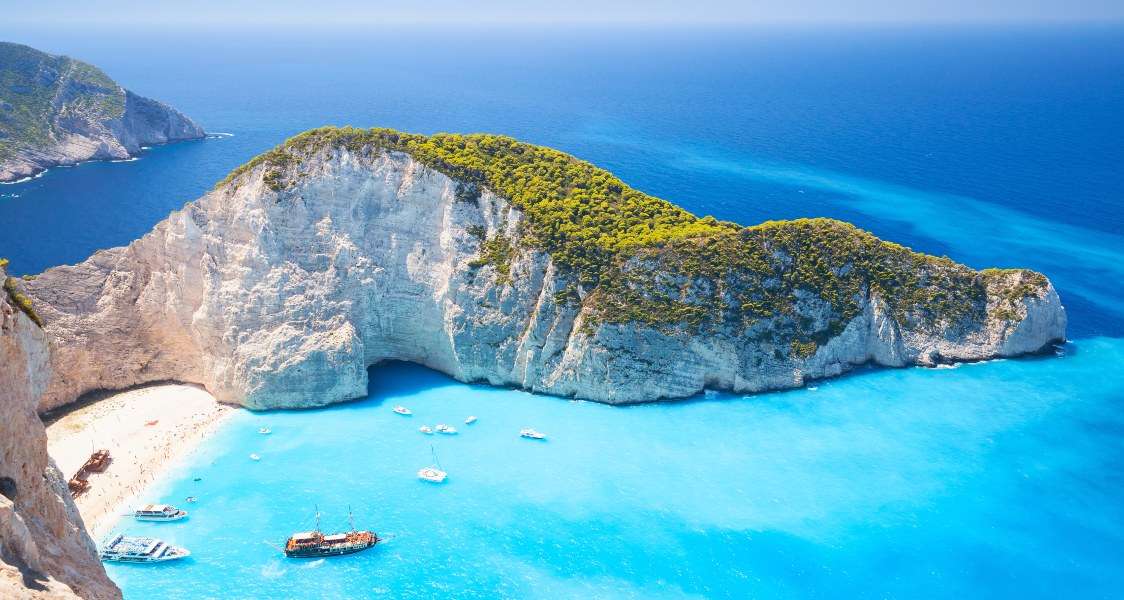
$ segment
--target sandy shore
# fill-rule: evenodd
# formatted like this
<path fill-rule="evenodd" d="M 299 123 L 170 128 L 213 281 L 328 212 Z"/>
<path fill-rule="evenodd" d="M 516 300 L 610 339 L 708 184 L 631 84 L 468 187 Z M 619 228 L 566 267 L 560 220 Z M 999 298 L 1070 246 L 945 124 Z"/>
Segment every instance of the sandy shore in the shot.
<path fill-rule="evenodd" d="M 70 412 L 47 426 L 49 453 L 67 478 L 71 477 L 89 457 L 93 449 L 109 448 L 112 461 L 106 472 L 89 475 L 90 489 L 75 501 L 91 535 L 98 540 L 107 533 L 117 514 L 132 508 L 132 504 L 166 499 L 137 497 L 144 487 L 167 471 L 173 463 L 188 455 L 237 410 L 220 404 L 202 388 L 190 385 L 171 384 L 147 387 L 116 394 Z"/>

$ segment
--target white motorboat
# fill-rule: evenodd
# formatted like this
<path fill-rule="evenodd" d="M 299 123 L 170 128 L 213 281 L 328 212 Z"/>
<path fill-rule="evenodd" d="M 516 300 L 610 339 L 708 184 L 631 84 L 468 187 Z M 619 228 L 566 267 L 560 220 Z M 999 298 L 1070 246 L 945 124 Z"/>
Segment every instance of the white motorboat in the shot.
<path fill-rule="evenodd" d="M 185 499 L 185 501 L 189 503 L 193 503 L 197 502 L 197 498 L 194 496 L 190 496 Z"/>
<path fill-rule="evenodd" d="M 134 518 L 140 521 L 175 521 L 188 517 L 187 512 L 165 504 L 148 504 L 134 511 Z"/>
<path fill-rule="evenodd" d="M 251 453 L 249 456 L 250 460 L 258 461 L 262 458 L 259 454 L 255 453 Z"/>
<path fill-rule="evenodd" d="M 118 534 L 103 545 L 99 553 L 100 558 L 104 561 L 144 563 L 172 561 L 189 556 L 190 552 L 186 549 L 170 545 L 163 541 L 155 538 L 141 537 L 127 537 L 122 534 Z"/>
<path fill-rule="evenodd" d="M 466 425 L 469 425 L 474 423 L 478 420 L 476 416 L 469 416 L 464 421 Z"/>
<path fill-rule="evenodd" d="M 267 427 L 261 427 L 263 428 L 259 428 L 258 433 L 263 435 L 267 435 L 272 433 L 271 429 Z"/>
<path fill-rule="evenodd" d="M 445 424 L 439 424 L 434 427 L 436 432 L 447 435 L 453 435 L 457 434 L 456 428 Z"/>
<path fill-rule="evenodd" d="M 417 474 L 419 479 L 433 483 L 443 483 L 447 477 L 447 473 L 440 468 L 440 464 L 436 456 L 435 451 L 431 445 L 431 452 L 434 464 L 428 467 L 420 469 Z"/>
<path fill-rule="evenodd" d="M 526 438 L 538 440 L 542 440 L 546 438 L 546 435 L 531 428 L 525 428 L 520 431 L 520 436 Z"/>
<path fill-rule="evenodd" d="M 404 406 L 398 405 L 393 408 L 393 412 L 394 412 L 400 415 L 408 416 L 412 415 L 412 411 Z"/>
<path fill-rule="evenodd" d="M 433 433 L 433 429 L 427 425 L 424 425 L 419 428 L 420 432 L 427 435 L 432 435 Z"/>

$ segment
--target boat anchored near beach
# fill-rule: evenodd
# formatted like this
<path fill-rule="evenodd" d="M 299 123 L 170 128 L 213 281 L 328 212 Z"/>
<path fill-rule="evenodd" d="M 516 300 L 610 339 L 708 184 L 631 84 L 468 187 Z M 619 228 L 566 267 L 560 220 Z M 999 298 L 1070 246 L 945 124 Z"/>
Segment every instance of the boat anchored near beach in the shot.
<path fill-rule="evenodd" d="M 118 534 L 107 542 L 98 553 L 102 561 L 121 562 L 146 563 L 163 562 L 181 559 L 190 555 L 189 551 L 183 548 L 171 545 L 159 539 L 146 537 L 129 537 L 122 534 Z"/>
<path fill-rule="evenodd" d="M 532 428 L 523 428 L 520 432 L 520 436 L 524 438 L 539 440 L 544 440 L 546 437 L 546 435 Z"/>
<path fill-rule="evenodd" d="M 412 415 L 412 411 L 404 406 L 398 405 L 393 408 L 393 412 L 404 416 L 408 416 Z"/>
<path fill-rule="evenodd" d="M 320 558 L 355 553 L 372 547 L 381 540 L 373 531 L 355 530 L 352 514 L 349 508 L 349 520 L 350 530 L 346 532 L 326 535 L 320 531 L 319 518 L 319 512 L 316 513 L 316 529 L 312 531 L 296 533 L 289 537 L 284 548 L 285 555 L 290 558 Z"/>
<path fill-rule="evenodd" d="M 176 521 L 187 517 L 188 513 L 173 506 L 164 504 L 148 504 L 134 511 L 133 515 L 136 520 L 143 521 L 153 521 L 157 522 Z"/>
<path fill-rule="evenodd" d="M 446 424 L 439 424 L 434 427 L 436 432 L 447 435 L 453 435 L 457 434 L 456 428 Z"/>
<path fill-rule="evenodd" d="M 435 449 L 431 445 L 431 453 L 434 465 L 420 469 L 417 474 L 418 478 L 433 483 L 443 483 L 447 477 L 447 473 L 440 468 L 440 464 L 436 456 Z"/>
<path fill-rule="evenodd" d="M 474 423 L 478 420 L 476 416 L 469 416 L 464 421 L 466 425 L 470 425 Z"/>
<path fill-rule="evenodd" d="M 433 429 L 427 425 L 424 425 L 419 428 L 420 432 L 427 435 L 432 435 L 433 433 Z"/>

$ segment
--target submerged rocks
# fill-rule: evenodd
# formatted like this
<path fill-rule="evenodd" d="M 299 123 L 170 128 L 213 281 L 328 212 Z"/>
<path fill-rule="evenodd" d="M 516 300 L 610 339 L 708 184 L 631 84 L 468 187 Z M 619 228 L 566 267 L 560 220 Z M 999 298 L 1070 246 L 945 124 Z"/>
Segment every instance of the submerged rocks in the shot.
<path fill-rule="evenodd" d="M 95 600 L 121 598 L 121 593 L 107 577 L 68 491 L 65 479 L 48 456 L 45 430 L 37 414 L 37 403 L 48 382 L 50 372 L 47 336 L 20 308 L 11 302 L 7 293 L 0 293 L 0 598 L 80 598 Z M 0 266 L 0 279 L 5 276 Z"/>
<path fill-rule="evenodd" d="M 316 406 L 365 395 L 368 366 L 383 360 L 414 361 L 458 378 L 613 403 L 688 397 L 706 388 L 750 392 L 799 386 L 807 379 L 838 375 L 864 363 L 899 366 L 1019 355 L 1065 339 L 1065 313 L 1047 278 L 1028 271 L 975 271 L 949 261 L 911 252 L 837 221 L 813 220 L 771 223 L 749 228 L 695 217 L 660 200 L 639 194 L 605 172 L 571 157 L 509 140 L 467 136 L 424 137 L 379 130 L 373 133 L 315 132 L 257 159 L 130 245 L 99 252 L 81 264 L 54 268 L 19 286 L 32 300 L 55 344 L 53 376 L 39 409 L 53 409 L 87 391 L 168 379 L 200 383 L 223 401 L 258 408 Z M 568 207 L 544 209 L 538 197 L 520 191 L 533 188 L 574 199 Z M 612 238 L 615 219 L 625 212 L 629 238 Z M 599 235 L 572 229 L 598 218 Z M 596 185 L 614 195 L 585 198 Z"/>
<path fill-rule="evenodd" d="M 123 88 L 94 66 L 63 56 L 50 55 L 22 45 L 0 42 L 0 182 L 11 181 L 34 175 L 52 166 L 69 165 L 88 160 L 129 158 L 139 152 L 142 146 L 204 137 L 203 130 L 188 118 L 166 104 L 137 95 Z"/>

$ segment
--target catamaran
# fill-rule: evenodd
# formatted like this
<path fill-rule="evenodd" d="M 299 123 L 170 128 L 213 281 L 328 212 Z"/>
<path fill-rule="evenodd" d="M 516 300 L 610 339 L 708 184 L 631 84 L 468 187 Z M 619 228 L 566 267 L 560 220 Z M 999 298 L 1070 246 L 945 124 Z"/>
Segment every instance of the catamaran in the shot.
<path fill-rule="evenodd" d="M 545 434 L 542 433 L 532 428 L 525 428 L 520 431 L 520 436 L 526 438 L 538 440 L 542 440 L 546 438 Z"/>
<path fill-rule="evenodd" d="M 289 537 L 284 548 L 285 556 L 292 558 L 317 558 L 349 554 L 365 550 L 377 544 L 380 540 L 374 532 L 355 529 L 352 515 L 349 508 L 349 517 L 350 531 L 341 533 L 326 535 L 320 531 L 319 512 L 316 513 L 316 530 L 296 533 Z"/>
<path fill-rule="evenodd" d="M 436 456 L 435 449 L 431 446 L 431 454 L 433 458 L 434 464 L 428 467 L 420 469 L 417 474 L 420 479 L 433 483 L 443 483 L 447 477 L 447 473 L 440 468 L 440 464 Z"/>
<path fill-rule="evenodd" d="M 187 512 L 165 504 L 148 504 L 134 511 L 134 518 L 140 521 L 175 521 L 187 517 Z"/>
<path fill-rule="evenodd" d="M 103 561 L 144 563 L 169 561 L 183 558 L 189 556 L 190 552 L 183 548 L 170 545 L 160 539 L 145 537 L 127 537 L 122 534 L 118 534 L 105 544 L 98 554 Z"/>
<path fill-rule="evenodd" d="M 393 408 L 393 412 L 401 415 L 408 416 L 412 415 L 412 411 L 404 406 L 398 405 Z"/>

